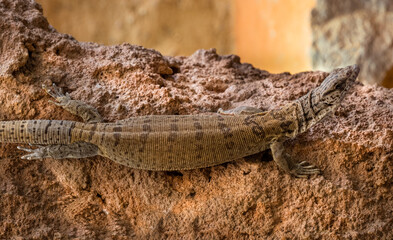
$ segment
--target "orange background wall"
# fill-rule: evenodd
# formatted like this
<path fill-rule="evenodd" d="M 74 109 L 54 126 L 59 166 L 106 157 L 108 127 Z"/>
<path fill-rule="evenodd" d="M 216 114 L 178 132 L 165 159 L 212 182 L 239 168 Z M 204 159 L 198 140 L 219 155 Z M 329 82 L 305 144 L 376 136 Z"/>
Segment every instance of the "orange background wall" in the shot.
<path fill-rule="evenodd" d="M 127 42 L 158 50 L 165 55 L 182 55 L 187 56 L 199 49 L 216 48 L 219 54 L 238 54 L 243 62 L 248 62 L 259 68 L 273 72 L 291 71 L 292 73 L 311 70 L 311 61 L 309 51 L 311 44 L 311 34 L 310 19 L 311 9 L 315 4 L 315 0 L 171 0 L 148 0 L 138 1 L 118 0 L 114 1 L 100 0 L 36 0 L 43 6 L 44 14 L 52 25 L 60 32 L 70 34 L 80 41 L 89 41 L 107 44 L 119 44 Z"/>
<path fill-rule="evenodd" d="M 243 62 L 250 62 L 256 67 L 267 70 L 271 72 L 279 72 L 286 71 L 295 72 L 311 70 L 311 60 L 309 52 L 311 44 L 311 33 L 310 20 L 311 10 L 315 4 L 315 0 L 234 0 L 234 21 L 235 53 L 241 56 Z"/>

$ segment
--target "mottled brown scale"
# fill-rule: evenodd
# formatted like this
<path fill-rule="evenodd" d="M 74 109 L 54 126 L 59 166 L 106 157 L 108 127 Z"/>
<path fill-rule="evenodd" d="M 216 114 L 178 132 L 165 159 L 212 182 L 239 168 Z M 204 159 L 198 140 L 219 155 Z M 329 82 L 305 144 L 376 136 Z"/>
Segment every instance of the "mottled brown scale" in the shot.
<path fill-rule="evenodd" d="M 203 138 L 203 128 L 200 122 L 198 121 L 194 121 L 195 134 L 195 138 L 197 141 L 201 141 Z"/>

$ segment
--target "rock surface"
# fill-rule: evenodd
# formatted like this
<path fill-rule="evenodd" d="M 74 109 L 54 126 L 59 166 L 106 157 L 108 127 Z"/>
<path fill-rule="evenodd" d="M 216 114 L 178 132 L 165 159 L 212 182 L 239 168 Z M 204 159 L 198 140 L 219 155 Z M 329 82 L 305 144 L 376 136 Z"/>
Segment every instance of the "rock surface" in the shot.
<path fill-rule="evenodd" d="M 224 238 L 251 239 L 392 239 L 393 217 L 392 181 L 393 177 L 393 91 L 379 87 L 368 87 L 357 83 L 344 100 L 337 112 L 297 138 L 288 142 L 288 153 L 299 161 L 305 160 L 320 167 L 324 174 L 306 179 L 296 179 L 280 171 L 267 152 L 259 158 L 248 158 L 209 168 L 177 172 L 155 172 L 130 169 L 101 157 L 73 160 L 59 160 L 29 161 L 19 159 L 24 154 L 16 149 L 16 144 L 0 144 L 0 239 L 66 239 L 70 238 L 89 239 L 219 239 Z M 267 109 L 277 108 L 301 96 L 320 83 L 327 74 L 322 72 L 308 72 L 291 75 L 287 73 L 272 74 L 241 63 L 237 56 L 219 56 L 212 50 L 199 50 L 189 57 L 163 57 L 159 52 L 127 44 L 109 47 L 91 43 L 79 43 L 70 36 L 56 32 L 43 17 L 41 7 L 32 1 L 12 0 L 0 0 L 0 88 L 0 120 L 31 119 L 58 119 L 81 120 L 48 102 L 49 98 L 39 87 L 44 83 L 54 83 L 70 92 L 71 96 L 96 106 L 107 121 L 148 114 L 211 114 L 219 108 L 230 108 L 241 105 L 249 105 Z"/>
<path fill-rule="evenodd" d="M 336 67 L 350 65 L 356 63 L 360 65 L 361 69 L 359 79 L 363 82 L 370 85 L 377 84 L 387 87 L 393 87 L 393 27 L 393 1 L 387 0 L 349 0 L 345 1 L 337 0 L 318 0 L 315 8 L 313 9 L 311 21 L 313 38 L 312 49 L 311 51 L 313 68 L 328 71 Z"/>

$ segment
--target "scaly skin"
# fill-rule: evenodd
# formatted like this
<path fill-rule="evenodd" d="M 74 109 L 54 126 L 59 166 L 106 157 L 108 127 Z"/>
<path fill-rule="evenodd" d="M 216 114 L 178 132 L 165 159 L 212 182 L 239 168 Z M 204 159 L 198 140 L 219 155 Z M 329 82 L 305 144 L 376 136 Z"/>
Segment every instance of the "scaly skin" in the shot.
<path fill-rule="evenodd" d="M 317 168 L 304 162 L 297 164 L 285 157 L 283 143 L 287 139 L 292 138 L 310 128 L 338 106 L 350 85 L 357 77 L 359 68 L 355 65 L 335 70 L 324 80 L 322 84 L 294 102 L 290 103 L 279 109 L 265 112 L 249 107 L 242 107 L 227 111 L 223 111 L 217 115 L 195 115 L 172 116 L 165 115 L 136 117 L 114 123 L 102 123 L 102 118 L 94 108 L 82 102 L 70 98 L 68 94 L 64 94 L 54 86 L 54 90 L 44 87 L 48 94 L 56 100 L 55 104 L 64 108 L 69 111 L 82 117 L 87 123 L 59 120 L 38 120 L 0 121 L 0 142 L 6 142 L 27 143 L 35 145 L 40 145 L 38 149 L 18 148 L 31 153 L 21 158 L 28 159 L 40 159 L 49 157 L 58 159 L 65 158 L 79 158 L 100 155 L 111 159 L 121 164 L 134 168 L 152 170 L 182 170 L 200 168 L 212 166 L 257 153 L 270 148 L 274 159 L 281 169 L 297 177 L 303 177 L 320 172 Z"/>

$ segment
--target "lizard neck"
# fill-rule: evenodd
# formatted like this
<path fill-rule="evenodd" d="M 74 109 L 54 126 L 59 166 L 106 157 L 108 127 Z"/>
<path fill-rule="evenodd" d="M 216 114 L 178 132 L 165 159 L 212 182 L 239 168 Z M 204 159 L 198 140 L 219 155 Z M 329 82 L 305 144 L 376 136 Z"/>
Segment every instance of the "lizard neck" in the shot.
<path fill-rule="evenodd" d="M 327 105 L 319 102 L 317 96 L 318 92 L 318 88 L 311 91 L 302 97 L 298 99 L 295 103 L 297 106 L 297 116 L 299 124 L 299 133 L 304 132 L 321 120 L 326 116 L 334 111 L 338 106 L 340 102 L 338 100 L 335 104 Z"/>

